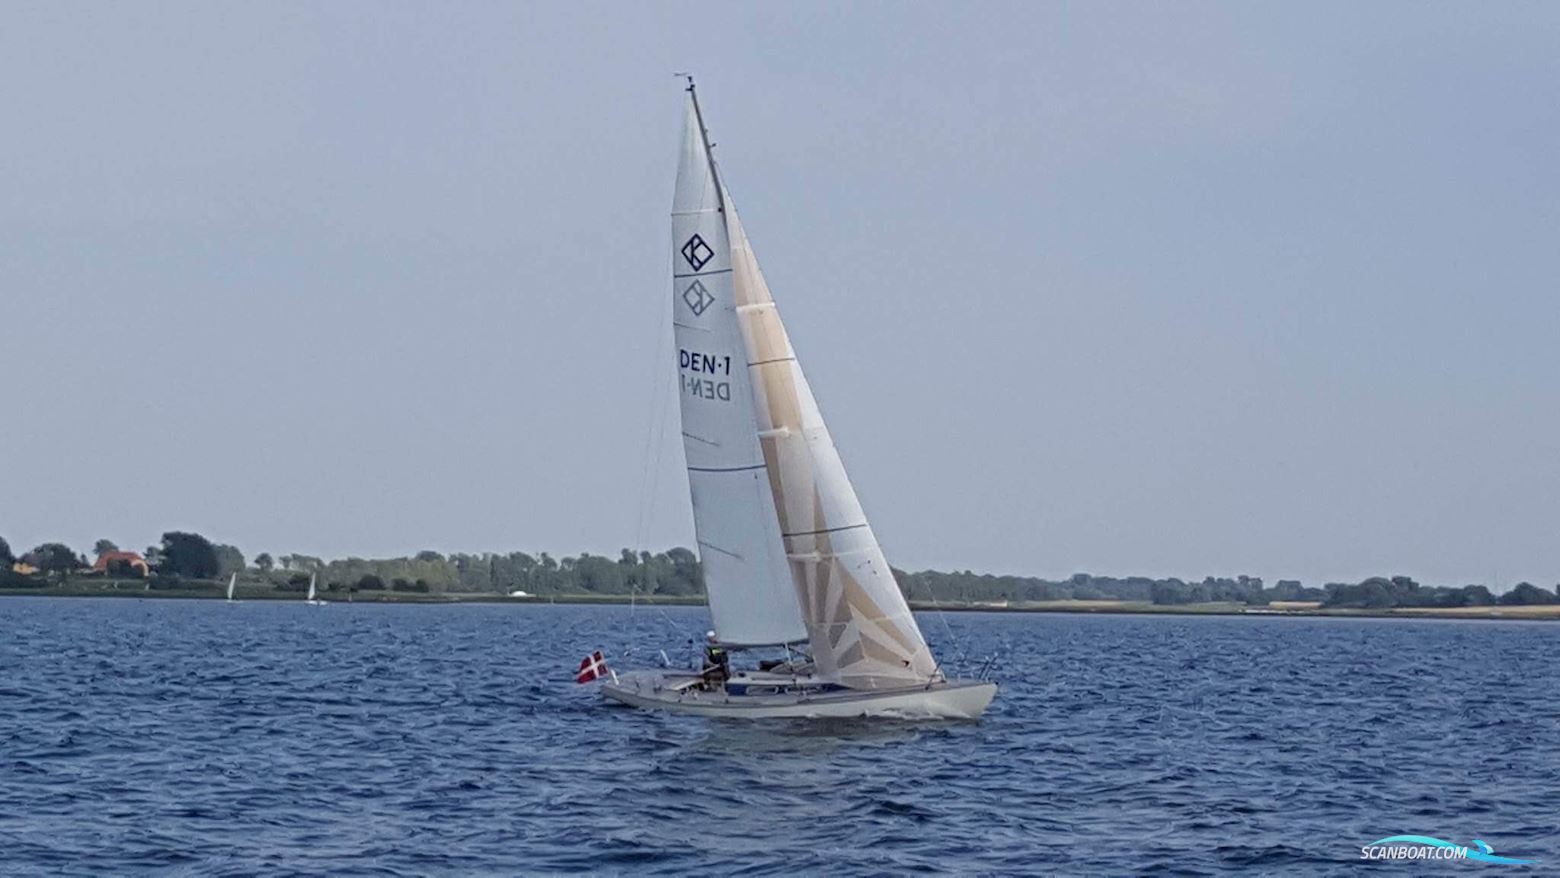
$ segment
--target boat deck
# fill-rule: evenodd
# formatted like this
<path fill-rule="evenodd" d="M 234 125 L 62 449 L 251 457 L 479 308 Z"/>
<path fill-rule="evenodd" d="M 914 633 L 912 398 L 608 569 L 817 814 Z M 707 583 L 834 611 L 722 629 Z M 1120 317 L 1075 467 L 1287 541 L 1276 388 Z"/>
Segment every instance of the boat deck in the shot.
<path fill-rule="evenodd" d="M 886 716 L 977 719 L 996 694 L 996 683 L 977 680 L 939 680 L 928 685 L 876 690 L 856 690 L 818 679 L 748 672 L 735 675 L 725 688 L 702 689 L 699 676 L 690 672 L 628 671 L 602 687 L 604 697 L 636 707 L 697 715 L 757 718 Z"/>

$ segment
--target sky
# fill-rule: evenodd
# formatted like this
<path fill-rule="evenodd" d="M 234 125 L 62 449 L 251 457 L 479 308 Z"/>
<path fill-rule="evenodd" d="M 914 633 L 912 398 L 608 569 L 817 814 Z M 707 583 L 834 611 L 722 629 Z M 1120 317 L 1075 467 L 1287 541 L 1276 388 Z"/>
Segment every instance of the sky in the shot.
<path fill-rule="evenodd" d="M 693 71 L 722 168 L 838 446 L 889 559 L 897 566 L 1036 575 L 1254 575 L 1318 583 L 1403 573 L 1437 585 L 1560 581 L 1560 4 L 1124 4 L 8 3 L 0 49 L 0 533 L 18 551 L 55 539 L 85 551 L 102 536 L 137 549 L 181 528 L 255 552 L 385 556 L 421 550 L 595 552 L 693 543 L 669 359 L 670 206 L 684 95 L 674 72 Z"/>

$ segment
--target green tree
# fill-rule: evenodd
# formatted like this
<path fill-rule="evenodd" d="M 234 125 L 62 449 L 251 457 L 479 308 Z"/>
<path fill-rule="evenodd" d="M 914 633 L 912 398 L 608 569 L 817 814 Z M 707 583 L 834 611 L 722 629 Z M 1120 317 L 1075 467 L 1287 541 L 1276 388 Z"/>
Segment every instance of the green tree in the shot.
<path fill-rule="evenodd" d="M 167 532 L 162 535 L 161 555 L 162 559 L 161 571 L 194 579 L 207 579 L 215 577 L 221 569 L 216 549 L 211 542 L 199 534 L 183 532 Z"/>
<path fill-rule="evenodd" d="M 60 543 L 44 543 L 32 550 L 23 560 L 45 573 L 60 572 L 68 572 L 77 568 L 79 559 L 70 548 Z"/>
<path fill-rule="evenodd" d="M 214 551 L 218 561 L 218 577 L 224 577 L 234 573 L 243 573 L 246 569 L 245 558 L 239 549 L 233 546 L 225 544 L 214 545 Z"/>
<path fill-rule="evenodd" d="M 605 557 L 582 553 L 576 561 L 572 569 L 575 576 L 574 589 L 598 594 L 619 594 L 626 593 L 626 579 L 622 566 Z"/>
<path fill-rule="evenodd" d="M 1448 589 L 1447 594 L 1442 603 L 1443 606 L 1456 607 L 1490 606 L 1496 604 L 1496 600 L 1485 585 L 1467 585 L 1460 589 Z"/>
<path fill-rule="evenodd" d="M 16 559 L 7 541 L 0 537 L 0 565 L 4 570 L 8 570 L 15 563 Z"/>
<path fill-rule="evenodd" d="M 1560 598 L 1554 593 L 1526 582 L 1521 582 L 1510 591 L 1500 596 L 1499 603 L 1503 605 L 1549 605 L 1560 602 Z"/>
<path fill-rule="evenodd" d="M 702 593 L 703 589 L 702 571 L 694 553 L 683 547 L 677 547 L 666 551 L 665 556 L 668 569 L 658 576 L 657 593 L 673 595 L 690 595 Z"/>
<path fill-rule="evenodd" d="M 268 553 L 263 552 L 254 557 L 254 563 L 256 568 L 263 572 L 270 572 L 274 567 L 274 558 Z"/>
<path fill-rule="evenodd" d="M 1397 598 L 1394 594 L 1395 584 L 1389 579 L 1381 577 L 1371 577 L 1358 584 L 1329 583 L 1326 587 L 1327 592 L 1322 606 L 1375 609 L 1386 609 L 1396 605 Z M 1398 588 L 1399 593 L 1407 593 L 1408 589 Z"/>
<path fill-rule="evenodd" d="M 1277 601 L 1295 601 L 1302 600 L 1300 596 L 1304 585 L 1298 580 L 1279 580 L 1272 590 L 1271 599 Z"/>
<path fill-rule="evenodd" d="M 98 539 L 93 548 L 94 558 L 100 557 L 105 554 L 118 551 L 118 546 L 110 540 L 106 539 Z"/>
<path fill-rule="evenodd" d="M 321 570 L 326 566 L 321 558 L 297 554 L 282 555 L 279 560 L 283 569 L 291 571 L 308 571 L 313 572 Z"/>

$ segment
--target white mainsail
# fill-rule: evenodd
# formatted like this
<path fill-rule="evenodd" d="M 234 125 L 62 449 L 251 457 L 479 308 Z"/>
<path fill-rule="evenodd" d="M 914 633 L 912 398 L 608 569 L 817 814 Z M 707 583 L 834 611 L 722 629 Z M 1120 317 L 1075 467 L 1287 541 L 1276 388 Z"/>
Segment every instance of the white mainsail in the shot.
<path fill-rule="evenodd" d="M 746 354 L 734 300 L 730 245 L 719 186 L 695 99 L 691 91 L 673 206 L 673 323 L 677 350 L 682 428 L 696 534 L 716 637 L 728 645 L 757 645 L 796 642 L 807 638 L 774 512 L 771 483 L 755 429 L 755 415 Z"/>
<path fill-rule="evenodd" d="M 236 585 L 236 572 L 230 575 L 230 580 L 227 587 L 226 598 L 229 601 L 234 600 Z"/>
<path fill-rule="evenodd" d="M 311 576 L 306 600 L 312 602 L 316 600 L 316 595 L 317 573 L 312 573 Z"/>
<path fill-rule="evenodd" d="M 712 612 L 720 638 L 740 643 L 793 641 L 804 629 L 820 676 L 854 688 L 902 687 L 929 681 L 938 669 L 863 512 L 794 353 L 754 254 L 715 166 L 692 87 L 674 207 L 674 307 L 684 432 L 696 525 Z M 763 637 L 732 637 L 738 631 L 764 631 Z"/>

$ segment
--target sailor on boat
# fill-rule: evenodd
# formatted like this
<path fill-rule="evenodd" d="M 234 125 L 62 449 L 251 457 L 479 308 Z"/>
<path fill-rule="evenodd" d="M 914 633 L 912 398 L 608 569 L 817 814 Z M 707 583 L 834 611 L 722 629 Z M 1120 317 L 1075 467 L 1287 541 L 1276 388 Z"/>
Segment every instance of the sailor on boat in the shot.
<path fill-rule="evenodd" d="M 725 649 L 720 646 L 715 631 L 711 630 L 706 633 L 706 645 L 704 649 L 704 660 L 701 674 L 706 688 L 713 689 L 722 688 L 731 675 L 730 670 L 729 655 Z"/>

